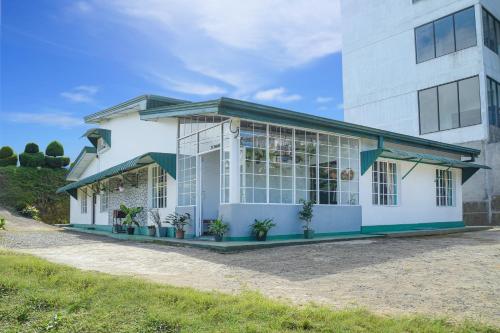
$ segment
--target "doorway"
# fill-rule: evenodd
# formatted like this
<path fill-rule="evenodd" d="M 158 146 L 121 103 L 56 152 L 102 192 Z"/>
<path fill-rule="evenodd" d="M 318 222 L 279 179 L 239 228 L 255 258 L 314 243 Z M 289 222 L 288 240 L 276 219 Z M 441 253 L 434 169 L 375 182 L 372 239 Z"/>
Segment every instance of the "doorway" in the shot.
<path fill-rule="evenodd" d="M 208 227 L 211 221 L 218 218 L 220 201 L 220 150 L 214 150 L 200 155 L 200 197 L 200 231 L 199 235 L 206 235 L 208 231 Z"/>
<path fill-rule="evenodd" d="M 94 192 L 92 195 L 92 220 L 91 222 L 93 225 L 96 224 L 96 208 L 97 196 Z"/>

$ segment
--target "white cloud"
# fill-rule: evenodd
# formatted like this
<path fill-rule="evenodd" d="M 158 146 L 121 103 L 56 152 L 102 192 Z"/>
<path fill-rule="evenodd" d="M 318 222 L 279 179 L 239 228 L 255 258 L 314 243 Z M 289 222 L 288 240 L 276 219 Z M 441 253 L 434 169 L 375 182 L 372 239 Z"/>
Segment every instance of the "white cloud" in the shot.
<path fill-rule="evenodd" d="M 329 96 L 320 96 L 318 97 L 317 97 L 315 101 L 317 102 L 315 103 L 321 104 L 325 104 L 330 102 L 333 101 L 334 98 Z"/>
<path fill-rule="evenodd" d="M 266 90 L 258 91 L 254 96 L 255 99 L 261 101 L 268 101 L 289 102 L 296 101 L 301 99 L 302 97 L 298 94 L 288 94 L 286 93 L 286 89 L 282 87 L 278 87 L 280 88 L 275 88 Z"/>
<path fill-rule="evenodd" d="M 218 95 L 225 94 L 226 90 L 220 86 L 187 81 L 183 80 L 174 79 L 167 76 L 156 73 L 151 73 L 151 75 L 146 77 L 150 80 L 156 82 L 162 86 L 166 89 L 189 94 L 206 96 L 207 95 Z"/>
<path fill-rule="evenodd" d="M 74 9 L 83 13 L 88 13 L 92 11 L 93 9 L 91 5 L 86 1 L 78 1 L 74 3 Z"/>
<path fill-rule="evenodd" d="M 66 129 L 82 125 L 84 121 L 80 118 L 74 116 L 70 113 L 58 111 L 47 111 L 45 112 L 36 113 L 34 112 L 16 112 L 6 113 L 6 119 L 11 122 L 17 123 L 34 124 L 59 127 Z"/>
<path fill-rule="evenodd" d="M 344 104 L 342 103 L 340 103 L 336 105 L 337 109 L 342 110 L 344 109 Z"/>
<path fill-rule="evenodd" d="M 146 0 L 142 1 L 130 0 L 117 0 L 103 1 L 93 0 L 91 4 L 94 9 L 93 15 L 87 15 L 90 25 L 94 26 L 99 19 L 111 21 L 116 30 L 119 23 L 133 32 L 143 34 L 142 38 L 134 38 L 132 43 L 136 49 L 155 50 L 148 53 L 148 66 L 174 77 L 180 77 L 173 72 L 180 67 L 185 71 L 212 78 L 232 87 L 234 95 L 248 94 L 272 83 L 271 78 L 285 70 L 306 64 L 320 58 L 340 51 L 341 43 L 340 0 L 263 0 L 245 1 L 223 0 Z M 131 58 L 126 61 L 135 62 L 138 68 L 147 61 L 143 58 L 135 60 Z M 173 56 L 180 63 L 175 66 L 165 58 Z"/>
<path fill-rule="evenodd" d="M 79 103 L 92 103 L 94 100 L 94 96 L 98 91 L 98 87 L 94 86 L 85 85 L 81 85 L 74 88 L 69 91 L 60 93 L 60 95 L 65 98 L 72 102 Z"/>

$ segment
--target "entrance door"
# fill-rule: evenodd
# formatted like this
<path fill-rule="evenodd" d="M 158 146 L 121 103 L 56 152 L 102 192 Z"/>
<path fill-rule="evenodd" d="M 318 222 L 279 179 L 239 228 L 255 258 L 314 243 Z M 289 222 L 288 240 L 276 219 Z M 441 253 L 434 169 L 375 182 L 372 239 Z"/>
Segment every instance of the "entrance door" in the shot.
<path fill-rule="evenodd" d="M 216 150 L 204 154 L 200 156 L 200 162 L 201 166 L 200 171 L 201 175 L 201 198 L 200 202 L 201 206 L 201 222 L 201 226 L 200 235 L 206 234 L 210 220 L 218 219 L 220 199 L 220 150 Z"/>
<path fill-rule="evenodd" d="M 97 197 L 95 193 L 93 193 L 92 198 L 92 224 L 95 224 L 96 222 L 96 199 Z"/>

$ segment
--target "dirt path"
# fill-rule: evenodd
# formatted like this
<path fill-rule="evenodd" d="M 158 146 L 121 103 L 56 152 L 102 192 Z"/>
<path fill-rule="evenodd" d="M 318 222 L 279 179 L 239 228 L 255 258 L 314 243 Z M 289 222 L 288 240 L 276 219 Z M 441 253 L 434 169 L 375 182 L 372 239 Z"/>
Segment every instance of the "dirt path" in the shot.
<path fill-rule="evenodd" d="M 288 299 L 298 303 L 313 301 L 339 308 L 350 306 L 361 306 L 378 313 L 393 314 L 418 313 L 432 315 L 443 315 L 458 319 L 469 318 L 500 325 L 500 229 L 454 235 L 401 239 L 368 240 L 267 249 L 226 255 L 198 249 L 180 248 L 162 245 L 122 242 L 84 234 L 68 233 L 24 219 L 18 219 L 0 211 L 0 215 L 8 216 L 8 232 L 0 232 L 0 247 L 12 248 L 39 256 L 54 262 L 71 265 L 82 269 L 117 274 L 137 276 L 161 283 L 234 293 L 246 289 L 255 289 L 271 297 Z"/>

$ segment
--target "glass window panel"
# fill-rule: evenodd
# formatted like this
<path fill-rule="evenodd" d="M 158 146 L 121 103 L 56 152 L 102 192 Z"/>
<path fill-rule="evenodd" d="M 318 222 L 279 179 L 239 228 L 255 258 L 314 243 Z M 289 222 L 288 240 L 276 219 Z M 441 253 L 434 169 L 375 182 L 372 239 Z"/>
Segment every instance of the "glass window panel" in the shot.
<path fill-rule="evenodd" d="M 422 90 L 418 92 L 419 100 L 420 126 L 420 130 L 421 134 L 423 134 L 437 131 L 439 130 L 438 123 L 438 114 L 437 91 L 436 87 L 428 89 Z"/>
<path fill-rule="evenodd" d="M 459 127 L 458 97 L 457 86 L 457 82 L 446 84 L 438 87 L 439 111 L 439 124 L 440 130 L 450 129 Z"/>
<path fill-rule="evenodd" d="M 394 162 L 377 161 L 373 163 L 372 172 L 372 203 L 375 205 L 396 205 L 398 201 L 397 200 L 398 195 L 397 186 L 397 166 Z M 353 197 L 352 200 L 358 200 L 358 197 Z"/>
<path fill-rule="evenodd" d="M 428 24 L 424 25 L 415 29 L 416 54 L 417 58 L 417 63 L 419 63 L 431 59 L 435 57 L 434 34 L 433 22 Z"/>
<path fill-rule="evenodd" d="M 447 16 L 434 22 L 434 27 L 436 50 L 436 56 L 441 56 L 455 51 L 455 42 L 453 24 L 453 16 Z"/>
<path fill-rule="evenodd" d="M 479 92 L 479 79 L 477 76 L 471 78 L 459 81 L 460 112 L 460 122 L 462 127 L 481 123 L 480 93 Z"/>
<path fill-rule="evenodd" d="M 456 40 L 456 51 L 463 49 L 474 46 L 477 44 L 475 16 L 474 6 L 470 8 L 459 12 L 454 15 L 455 32 Z"/>

